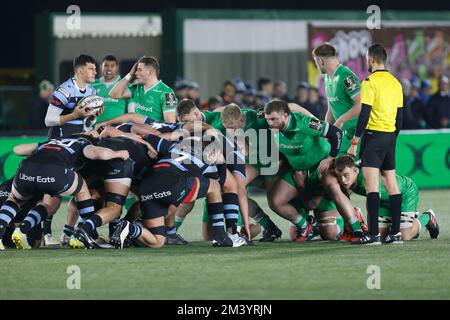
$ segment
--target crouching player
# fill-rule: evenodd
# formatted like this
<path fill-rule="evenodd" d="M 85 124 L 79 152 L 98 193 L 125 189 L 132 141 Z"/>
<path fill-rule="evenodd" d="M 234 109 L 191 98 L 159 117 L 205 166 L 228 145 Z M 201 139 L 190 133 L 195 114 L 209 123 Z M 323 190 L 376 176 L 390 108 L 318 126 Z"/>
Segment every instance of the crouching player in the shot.
<path fill-rule="evenodd" d="M 417 238 L 421 230 L 425 227 L 429 232 L 432 239 L 437 238 L 439 234 L 439 228 L 434 211 L 430 209 L 421 214 L 418 213 L 418 207 L 419 193 L 416 184 L 409 178 L 405 176 L 397 174 L 396 176 L 402 197 L 402 208 L 400 230 L 404 240 L 409 240 Z M 335 173 L 342 188 L 349 194 L 353 192 L 362 196 L 366 196 L 362 171 L 351 157 L 347 156 L 342 156 L 335 159 Z M 391 217 L 389 196 L 382 183 L 380 183 L 380 206 L 378 219 L 380 234 L 382 238 L 386 237 L 389 232 L 391 221 Z"/>
<path fill-rule="evenodd" d="M 33 154 L 22 162 L 14 178 L 11 193 L 8 198 L 0 209 L 0 239 L 4 237 L 5 227 L 13 220 L 23 203 L 38 194 L 47 194 L 51 196 L 59 196 L 74 195 L 77 200 L 78 209 L 82 218 L 88 217 L 94 213 L 94 205 L 86 183 L 76 170 L 81 167 L 86 158 L 94 160 L 106 160 L 114 158 L 128 159 L 128 151 L 113 151 L 109 149 L 93 146 L 93 138 L 87 136 L 58 140 L 52 140 L 42 145 L 34 144 L 24 145 L 24 154 L 29 154 L 36 150 Z M 44 203 L 40 203 L 30 211 L 19 228 L 16 228 L 12 235 L 12 239 L 18 249 L 30 249 L 26 234 L 48 216 L 48 209 Z"/>
<path fill-rule="evenodd" d="M 221 188 L 218 180 L 216 163 L 224 163 L 224 157 L 220 148 L 216 147 L 209 137 L 203 137 L 202 143 L 194 143 L 193 147 L 189 145 L 198 137 L 189 137 L 172 147 L 169 154 L 158 161 L 153 167 L 153 171 L 143 177 L 140 187 L 140 196 L 143 226 L 136 223 L 132 224 L 125 220 L 120 221 L 110 243 L 117 248 L 123 248 L 123 244 L 126 238 L 136 239 L 149 248 L 160 248 L 165 244 L 164 217 L 173 213 L 180 204 L 191 202 L 206 196 L 207 202 L 207 208 L 210 215 L 213 229 L 213 236 L 212 245 L 218 247 L 233 247 L 233 241 L 227 236 L 224 226 L 224 208 L 221 193 Z"/>

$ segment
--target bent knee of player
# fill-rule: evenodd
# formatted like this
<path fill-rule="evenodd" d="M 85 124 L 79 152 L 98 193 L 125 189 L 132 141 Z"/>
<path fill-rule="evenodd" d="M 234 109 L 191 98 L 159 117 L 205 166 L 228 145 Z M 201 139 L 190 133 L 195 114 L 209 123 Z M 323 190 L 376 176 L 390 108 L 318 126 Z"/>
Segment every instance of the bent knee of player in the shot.
<path fill-rule="evenodd" d="M 318 225 L 319 229 L 319 233 L 322 239 L 325 240 L 337 240 L 341 232 L 339 225 L 337 224 L 336 217 L 327 217 L 329 218 L 324 218 L 320 219 Z"/>
<path fill-rule="evenodd" d="M 222 189 L 223 192 L 232 193 L 237 193 L 238 191 L 238 185 L 235 177 L 231 174 L 227 174 L 226 179 L 224 185 Z"/>

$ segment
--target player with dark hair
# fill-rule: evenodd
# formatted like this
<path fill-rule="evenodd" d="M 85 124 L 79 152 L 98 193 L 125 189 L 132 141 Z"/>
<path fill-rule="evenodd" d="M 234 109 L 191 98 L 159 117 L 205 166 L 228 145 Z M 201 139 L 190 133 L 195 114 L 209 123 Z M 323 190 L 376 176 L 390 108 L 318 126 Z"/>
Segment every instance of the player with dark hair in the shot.
<path fill-rule="evenodd" d="M 273 130 L 278 141 L 279 151 L 285 156 L 290 169 L 278 180 L 269 197 L 269 206 L 282 217 L 292 222 L 298 229 L 297 242 L 304 242 L 312 229 L 312 224 L 306 212 L 299 211 L 290 202 L 299 196 L 298 189 L 293 177 L 294 173 L 298 171 L 309 172 L 317 172 L 316 176 L 324 175 L 330 167 L 340 148 L 342 131 L 336 127 L 318 119 L 298 113 L 291 112 L 287 103 L 280 100 L 273 100 L 265 106 L 265 117 L 269 126 Z M 349 200 L 345 197 L 340 197 L 338 201 L 348 202 L 346 207 L 350 206 L 351 210 L 339 211 L 353 229 L 357 236 L 363 236 L 360 222 L 356 216 Z M 325 185 L 325 191 L 332 195 L 335 191 L 334 185 L 329 186 Z"/>
<path fill-rule="evenodd" d="M 118 116 L 126 112 L 126 99 L 114 99 L 109 96 L 109 93 L 114 86 L 122 79 L 119 73 L 119 66 L 118 61 L 116 57 L 112 55 L 106 55 L 103 59 L 101 65 L 101 72 L 102 76 L 98 79 L 92 85 L 96 91 L 96 94 L 104 99 L 104 110 L 102 114 L 97 118 L 97 122 L 100 122 L 108 120 Z"/>
<path fill-rule="evenodd" d="M 58 139 L 76 133 L 80 133 L 85 131 L 85 121 L 89 120 L 89 116 L 92 112 L 87 106 L 80 103 L 84 98 L 95 95 L 96 91 L 91 84 L 95 81 L 96 71 L 95 58 L 82 54 L 74 58 L 73 63 L 73 77 L 59 85 L 52 95 L 45 119 L 46 126 L 49 127 L 48 136 L 49 139 Z M 54 246 L 59 244 L 51 235 L 51 216 L 58 210 L 62 200 L 58 197 L 51 197 L 48 195 L 44 195 L 44 200 L 49 210 L 50 218 L 45 220 L 43 224 L 44 232 L 44 241 L 46 245 Z M 97 115 L 103 111 L 101 107 L 97 112 Z"/>
<path fill-rule="evenodd" d="M 389 195 L 392 218 L 391 230 L 385 240 L 386 243 L 402 243 L 402 236 L 400 229 L 402 198 L 397 182 L 395 170 L 395 153 L 397 136 L 402 126 L 403 114 L 403 93 L 401 84 L 385 67 L 387 56 L 386 49 L 380 44 L 374 44 L 369 47 L 366 55 L 368 70 L 371 74 L 363 82 L 361 96 L 362 108 L 359 116 L 355 133 L 349 154 L 355 156 L 357 152 L 357 145 L 362 134 L 360 155 L 365 187 L 367 193 L 366 202 L 369 227 L 369 234 L 354 243 L 359 244 L 381 244 L 378 226 L 378 213 L 380 204 L 379 181 L 380 171 L 383 178 L 382 181 Z"/>

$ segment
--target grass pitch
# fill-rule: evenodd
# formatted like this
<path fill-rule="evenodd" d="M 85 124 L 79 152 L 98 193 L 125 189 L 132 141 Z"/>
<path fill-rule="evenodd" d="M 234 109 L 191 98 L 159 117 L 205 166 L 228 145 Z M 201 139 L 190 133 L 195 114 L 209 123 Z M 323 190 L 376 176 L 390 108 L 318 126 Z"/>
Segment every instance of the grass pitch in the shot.
<path fill-rule="evenodd" d="M 197 203 L 194 211 L 188 216 L 179 232 L 190 242 L 187 246 L 167 247 L 157 250 L 139 248 L 122 250 L 39 249 L 27 251 L 11 250 L 0 252 L 0 299 L 302 299 L 450 299 L 450 272 L 448 266 L 450 259 L 450 216 L 448 212 L 450 190 L 420 191 L 419 210 L 434 208 L 441 230 L 438 240 L 431 240 L 427 232 L 423 229 L 418 240 L 408 242 L 403 245 L 357 246 L 336 242 L 314 241 L 300 245 L 289 241 L 288 223 L 269 210 L 263 196 L 255 197 L 283 231 L 283 238 L 273 243 L 260 243 L 256 241 L 254 247 L 228 248 L 214 248 L 207 242 L 200 241 L 200 226 L 201 202 Z M 81 274 L 81 289 L 69 290 L 67 286 L 68 277 L 67 268 L 72 265 L 79 266 Z M 366 282 L 371 275 L 366 272 L 371 264 L 380 267 L 381 289 L 368 290 Z M 59 238 L 65 219 L 66 203 L 54 217 L 53 232 Z M 365 208 L 364 198 L 353 196 L 355 205 Z M 106 228 L 101 228 L 100 234 L 107 233 Z"/>

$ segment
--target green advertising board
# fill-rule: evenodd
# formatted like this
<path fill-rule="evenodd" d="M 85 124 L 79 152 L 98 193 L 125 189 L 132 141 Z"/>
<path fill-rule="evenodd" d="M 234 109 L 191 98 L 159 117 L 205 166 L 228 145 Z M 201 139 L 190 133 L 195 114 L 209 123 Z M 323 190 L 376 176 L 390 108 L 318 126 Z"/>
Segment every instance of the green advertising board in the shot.
<path fill-rule="evenodd" d="M 402 132 L 398 138 L 396 152 L 396 166 L 399 173 L 407 176 L 413 179 L 419 188 L 450 188 L 450 130 L 446 129 L 441 130 L 431 130 L 409 131 Z"/>
<path fill-rule="evenodd" d="M 450 129 L 438 130 L 405 131 L 400 134 L 397 142 L 396 159 L 396 164 L 398 172 L 411 178 L 415 181 L 419 188 L 450 188 Z M 14 138 L 0 138 L 0 182 L 10 178 L 13 176 L 20 162 L 24 158 L 18 156 L 13 153 L 13 147 L 19 144 L 45 141 L 46 137 L 16 137 Z"/>
<path fill-rule="evenodd" d="M 14 176 L 18 166 L 24 157 L 18 156 L 14 154 L 13 149 L 16 145 L 28 143 L 41 142 L 48 140 L 46 137 L 9 137 L 7 138 L 0 138 L 0 183 Z"/>

